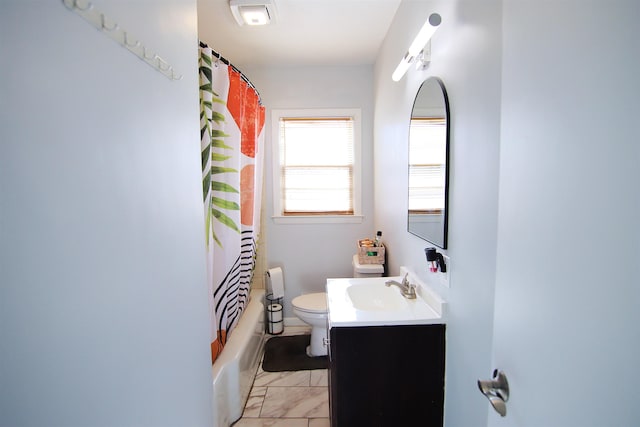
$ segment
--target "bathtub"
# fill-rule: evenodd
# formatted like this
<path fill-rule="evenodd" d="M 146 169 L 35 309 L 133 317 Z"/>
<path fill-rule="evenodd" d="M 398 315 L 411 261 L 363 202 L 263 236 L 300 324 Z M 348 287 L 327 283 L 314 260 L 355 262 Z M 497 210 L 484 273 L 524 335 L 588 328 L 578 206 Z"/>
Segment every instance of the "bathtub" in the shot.
<path fill-rule="evenodd" d="M 251 290 L 250 300 L 240 320 L 232 332 L 222 352 L 215 361 L 212 368 L 213 372 L 213 389 L 214 427 L 228 427 L 241 417 L 247 399 L 259 364 L 263 349 L 265 332 L 264 317 L 264 289 Z"/>

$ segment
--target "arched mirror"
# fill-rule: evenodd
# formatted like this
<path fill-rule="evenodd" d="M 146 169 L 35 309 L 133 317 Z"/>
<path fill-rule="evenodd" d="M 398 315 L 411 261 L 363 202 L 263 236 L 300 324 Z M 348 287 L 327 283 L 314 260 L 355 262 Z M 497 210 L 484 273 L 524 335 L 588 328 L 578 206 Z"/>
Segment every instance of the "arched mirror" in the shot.
<path fill-rule="evenodd" d="M 446 90 L 442 81 L 435 77 L 430 77 L 421 85 L 415 99 L 410 120 L 408 169 L 409 173 L 408 208 L 408 231 L 424 239 L 441 248 L 446 249 L 447 245 L 448 170 L 449 146 L 449 105 Z"/>

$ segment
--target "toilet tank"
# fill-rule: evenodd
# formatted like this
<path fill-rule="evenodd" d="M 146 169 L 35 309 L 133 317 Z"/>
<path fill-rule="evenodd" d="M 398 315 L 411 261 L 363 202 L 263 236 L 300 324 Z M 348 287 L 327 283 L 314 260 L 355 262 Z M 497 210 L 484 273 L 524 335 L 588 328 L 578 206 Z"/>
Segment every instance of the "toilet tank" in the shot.
<path fill-rule="evenodd" d="M 357 255 L 354 255 L 352 260 L 353 270 L 353 278 L 374 277 L 381 277 L 384 272 L 384 266 L 380 264 L 362 264 L 360 263 Z"/>

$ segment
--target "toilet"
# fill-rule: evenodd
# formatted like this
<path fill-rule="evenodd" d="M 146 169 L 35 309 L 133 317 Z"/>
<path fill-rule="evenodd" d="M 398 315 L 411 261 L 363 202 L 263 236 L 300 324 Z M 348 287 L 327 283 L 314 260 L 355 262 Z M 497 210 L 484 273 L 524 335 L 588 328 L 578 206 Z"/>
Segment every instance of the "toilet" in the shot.
<path fill-rule="evenodd" d="M 324 341 L 327 337 L 327 323 L 328 319 L 327 296 L 325 292 L 307 294 L 298 296 L 292 300 L 293 311 L 296 316 L 312 327 L 310 344 L 307 348 L 307 355 L 312 357 L 327 355 L 327 348 Z M 352 260 L 353 270 L 353 276 L 357 278 L 368 277 L 381 277 L 384 272 L 384 266 L 377 264 L 361 264 L 358 259 L 358 255 L 354 255 Z"/>

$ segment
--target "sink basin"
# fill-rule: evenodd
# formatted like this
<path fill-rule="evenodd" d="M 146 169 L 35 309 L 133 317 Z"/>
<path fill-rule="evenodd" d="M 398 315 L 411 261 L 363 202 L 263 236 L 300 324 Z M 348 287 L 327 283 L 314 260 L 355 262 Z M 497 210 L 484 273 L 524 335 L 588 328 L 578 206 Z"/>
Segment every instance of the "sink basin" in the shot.
<path fill-rule="evenodd" d="M 419 281 L 413 273 L 409 274 L 410 282 L 419 286 L 418 298 L 414 299 L 407 299 L 402 296 L 399 289 L 395 286 L 387 287 L 384 283 L 389 280 L 402 281 L 405 273 L 410 272 L 401 266 L 401 276 L 364 278 L 327 278 L 328 323 L 330 328 L 337 327 L 388 326 L 423 324 L 445 324 L 443 314 L 447 304 L 425 284 Z"/>
<path fill-rule="evenodd" d="M 358 310 L 373 311 L 396 311 L 406 309 L 407 305 L 406 301 L 397 288 L 385 286 L 384 282 L 379 281 L 374 283 L 360 284 L 353 284 L 347 287 L 346 292 L 354 308 Z"/>

